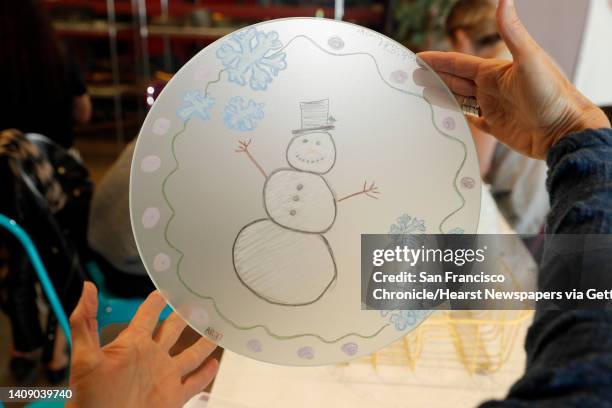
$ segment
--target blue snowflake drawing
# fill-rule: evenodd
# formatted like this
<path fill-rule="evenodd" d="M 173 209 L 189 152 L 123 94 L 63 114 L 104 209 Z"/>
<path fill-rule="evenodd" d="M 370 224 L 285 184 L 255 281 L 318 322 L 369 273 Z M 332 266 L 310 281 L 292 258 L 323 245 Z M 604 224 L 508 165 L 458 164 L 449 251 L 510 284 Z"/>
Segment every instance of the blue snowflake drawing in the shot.
<path fill-rule="evenodd" d="M 388 321 L 392 324 L 397 331 L 403 331 L 409 328 L 413 327 L 422 320 L 427 317 L 429 311 L 423 310 L 396 310 L 392 311 L 380 311 L 382 317 L 389 317 Z"/>
<path fill-rule="evenodd" d="M 217 50 L 216 55 L 222 62 L 229 76 L 229 81 L 244 86 L 248 82 L 250 87 L 254 90 L 266 90 L 268 85 L 272 82 L 273 77 L 278 75 L 279 71 L 284 70 L 287 66 L 285 53 L 280 51 L 283 46 L 276 31 L 266 32 L 258 31 L 254 28 L 250 28 L 245 31 L 232 35 L 231 40 L 223 45 Z"/>
<path fill-rule="evenodd" d="M 257 103 L 252 100 L 248 100 L 248 102 L 243 98 L 239 96 L 236 96 L 231 98 L 229 102 L 224 109 L 223 118 L 227 128 L 240 131 L 251 131 L 255 129 L 259 121 L 264 118 L 264 103 Z"/>
<path fill-rule="evenodd" d="M 425 221 L 421 220 L 415 217 L 412 217 L 407 214 L 403 214 L 397 219 L 395 224 L 391 225 L 389 230 L 389 234 L 399 235 L 400 234 L 413 234 L 422 233 L 426 232 Z M 410 245 L 410 236 L 406 237 L 393 237 L 393 243 L 397 245 Z"/>
<path fill-rule="evenodd" d="M 465 234 L 465 230 L 463 228 L 457 227 L 447 232 L 447 234 Z"/>
<path fill-rule="evenodd" d="M 201 120 L 206 121 L 210 118 L 209 110 L 214 104 L 214 99 L 211 97 L 204 94 L 199 91 L 189 91 L 185 93 L 181 106 L 177 109 L 177 115 L 184 121 L 195 116 L 200 118 Z"/>

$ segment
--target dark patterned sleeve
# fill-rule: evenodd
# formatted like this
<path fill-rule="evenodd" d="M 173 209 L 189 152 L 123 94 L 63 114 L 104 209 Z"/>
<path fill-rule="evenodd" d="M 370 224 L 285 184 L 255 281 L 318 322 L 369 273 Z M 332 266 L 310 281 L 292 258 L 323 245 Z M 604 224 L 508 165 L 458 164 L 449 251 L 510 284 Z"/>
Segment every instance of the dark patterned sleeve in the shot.
<path fill-rule="evenodd" d="M 482 407 L 517 407 L 530 406 L 562 407 L 569 406 L 592 407 L 612 406 L 612 312 L 605 310 L 537 310 L 533 324 L 530 328 L 526 339 L 527 365 L 524 375 L 511 389 L 505 400 L 485 402 Z M 583 237 L 589 234 L 612 234 L 612 129 L 586 131 L 570 135 L 558 143 L 548 154 L 549 175 L 547 184 L 551 200 L 551 210 L 547 224 L 547 233 L 552 235 L 565 234 L 575 234 Z M 539 279 L 539 290 L 544 291 L 560 289 L 559 282 L 567 282 L 568 287 L 576 281 L 571 278 L 559 280 L 576 274 L 575 264 L 584 264 L 586 256 L 579 250 L 568 252 L 565 259 L 556 261 L 550 255 L 555 249 L 546 244 Z M 612 289 L 612 264 L 600 265 L 587 271 L 608 287 Z M 612 246 L 608 252 L 612 255 Z"/>

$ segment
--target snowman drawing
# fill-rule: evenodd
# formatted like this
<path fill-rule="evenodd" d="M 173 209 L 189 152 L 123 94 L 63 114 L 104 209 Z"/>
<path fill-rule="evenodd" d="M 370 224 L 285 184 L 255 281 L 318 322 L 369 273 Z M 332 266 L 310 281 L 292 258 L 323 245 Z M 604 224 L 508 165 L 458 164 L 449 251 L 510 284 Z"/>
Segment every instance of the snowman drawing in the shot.
<path fill-rule="evenodd" d="M 233 264 L 238 279 L 259 298 L 276 305 L 291 306 L 303 306 L 317 302 L 337 279 L 337 267 L 332 248 L 323 234 L 331 229 L 335 221 L 338 204 L 348 199 L 363 195 L 376 199 L 380 193 L 375 183 L 364 183 L 362 190 L 338 199 L 324 176 L 335 166 L 337 150 L 331 132 L 334 128 L 335 119 L 329 116 L 329 99 L 301 103 L 301 128 L 294 131 L 286 150 L 286 159 L 289 167 L 277 169 L 268 175 L 249 150 L 252 141 L 240 141 L 237 153 L 246 155 L 264 177 L 263 200 L 267 218 L 256 220 L 243 227 L 236 236 L 233 247 Z"/>

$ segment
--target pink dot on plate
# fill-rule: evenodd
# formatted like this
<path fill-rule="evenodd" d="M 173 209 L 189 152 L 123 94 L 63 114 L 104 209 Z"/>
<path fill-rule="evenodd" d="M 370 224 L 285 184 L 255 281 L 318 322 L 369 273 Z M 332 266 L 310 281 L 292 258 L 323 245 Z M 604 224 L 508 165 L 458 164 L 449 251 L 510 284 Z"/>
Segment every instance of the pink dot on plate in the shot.
<path fill-rule="evenodd" d="M 209 75 L 209 68 L 205 66 L 200 66 L 202 67 L 197 68 L 195 72 L 194 73 L 194 79 L 200 81 L 205 80 Z"/>
<path fill-rule="evenodd" d="M 314 358 L 314 349 L 311 347 L 307 346 L 301 348 L 297 350 L 297 354 L 299 358 L 310 360 Z"/>
<path fill-rule="evenodd" d="M 448 117 L 444 119 L 442 123 L 445 129 L 450 130 L 454 130 L 456 126 L 456 124 L 454 119 L 450 117 Z"/>
<path fill-rule="evenodd" d="M 463 177 L 461 181 L 462 186 L 467 189 L 472 189 L 474 188 L 476 184 L 475 180 L 471 177 Z"/>
<path fill-rule="evenodd" d="M 189 315 L 191 321 L 198 325 L 200 327 L 204 327 L 208 326 L 210 320 L 209 317 L 208 313 L 205 309 L 198 307 L 194 307 L 191 311 Z"/>
<path fill-rule="evenodd" d="M 158 208 L 154 207 L 149 207 L 144 210 L 141 221 L 145 229 L 149 229 L 154 227 L 158 222 L 160 218 L 160 212 Z"/>
<path fill-rule="evenodd" d="M 141 170 L 144 172 L 149 173 L 154 172 L 160 168 L 161 164 L 161 160 L 159 156 L 154 155 L 150 155 L 143 158 L 141 162 Z"/>
<path fill-rule="evenodd" d="M 260 341 L 256 339 L 251 339 L 246 343 L 246 347 L 253 352 L 258 353 L 262 351 L 262 345 Z"/>
<path fill-rule="evenodd" d="M 349 356 L 351 356 L 355 355 L 358 351 L 358 346 L 355 342 L 351 342 L 349 343 L 345 343 L 341 348 L 342 351 Z"/>
<path fill-rule="evenodd" d="M 400 70 L 395 70 L 397 71 L 392 72 L 390 76 L 390 80 L 395 83 L 400 84 L 404 83 L 408 78 L 408 74 L 404 71 Z"/>
<path fill-rule="evenodd" d="M 166 118 L 159 118 L 154 121 L 153 126 L 153 133 L 157 135 L 163 135 L 167 133 L 170 127 L 170 120 Z"/>
<path fill-rule="evenodd" d="M 344 41 L 339 37 L 335 36 L 328 39 L 328 45 L 332 48 L 336 50 L 341 50 L 343 47 L 344 49 L 345 44 Z"/>
<path fill-rule="evenodd" d="M 155 256 L 155 257 L 153 261 L 153 266 L 156 271 L 161 272 L 168 270 L 170 266 L 171 261 L 169 256 L 164 253 L 160 253 Z"/>

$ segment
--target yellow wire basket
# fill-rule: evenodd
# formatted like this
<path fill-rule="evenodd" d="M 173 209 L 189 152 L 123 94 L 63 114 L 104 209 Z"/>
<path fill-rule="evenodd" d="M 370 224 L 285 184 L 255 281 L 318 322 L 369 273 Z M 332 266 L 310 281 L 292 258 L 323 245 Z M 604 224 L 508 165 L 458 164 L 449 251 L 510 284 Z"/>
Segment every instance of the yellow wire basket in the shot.
<path fill-rule="evenodd" d="M 378 352 L 362 358 L 358 362 L 371 364 L 376 368 L 380 365 L 408 366 L 415 371 L 419 360 L 427 350 L 429 345 L 435 345 L 435 350 L 428 362 L 433 361 L 441 367 L 459 363 L 470 373 L 489 374 L 499 371 L 507 361 L 515 347 L 517 339 L 523 342 L 526 326 L 532 320 L 533 310 L 494 310 L 466 311 L 436 311 L 425 321 L 401 340 Z M 500 253 L 496 259 L 497 269 L 510 278 L 506 284 L 500 285 L 498 289 L 523 290 L 527 287 L 532 287 L 536 284 L 533 282 L 535 263 L 530 261 L 518 268 L 513 268 L 512 261 L 506 254 Z M 525 248 L 519 248 L 523 251 L 516 251 L 515 259 L 527 254 Z M 517 270 L 525 272 L 517 275 Z"/>
<path fill-rule="evenodd" d="M 471 374 L 478 373 L 482 374 L 498 372 L 510 356 L 517 340 L 522 341 L 520 335 L 533 316 L 533 311 L 491 310 L 489 311 L 438 311 L 409 334 L 399 341 L 378 352 L 372 354 L 356 362 L 370 364 L 376 368 L 380 365 L 406 366 L 415 371 L 419 360 L 427 350 L 427 345 L 437 343 L 435 360 L 441 367 L 458 362 Z M 439 343 L 443 343 L 448 347 L 439 347 Z"/>

